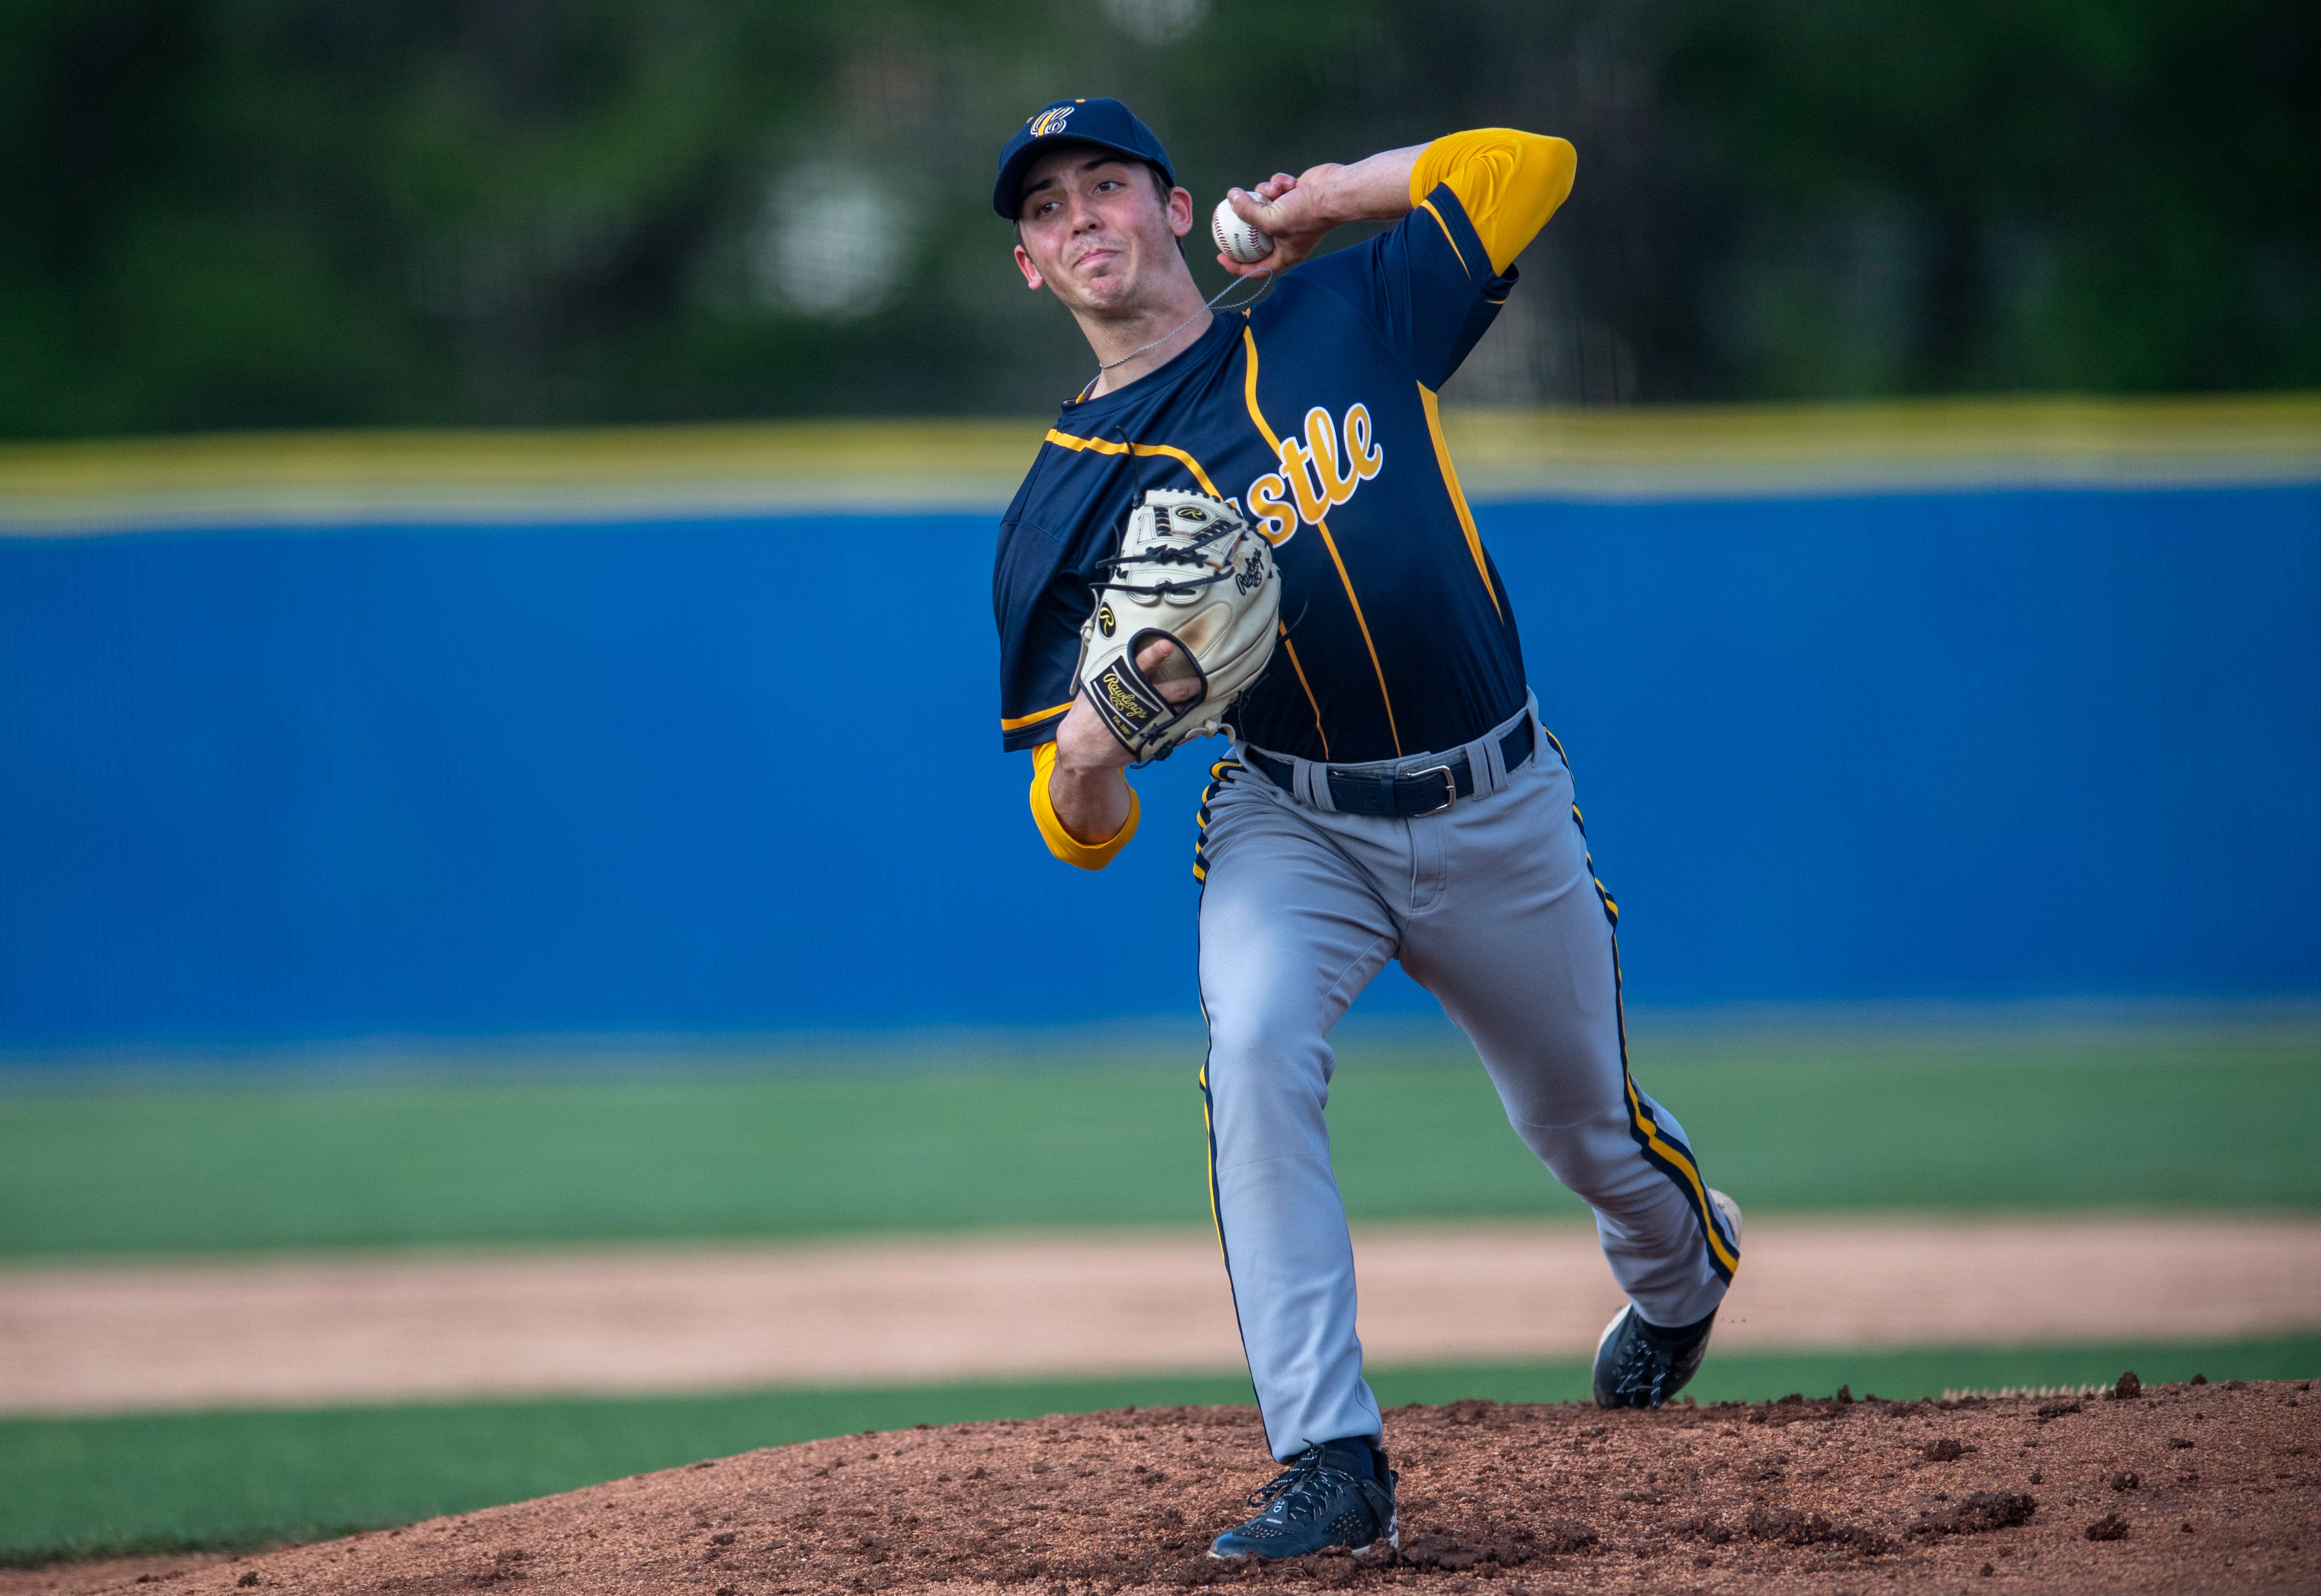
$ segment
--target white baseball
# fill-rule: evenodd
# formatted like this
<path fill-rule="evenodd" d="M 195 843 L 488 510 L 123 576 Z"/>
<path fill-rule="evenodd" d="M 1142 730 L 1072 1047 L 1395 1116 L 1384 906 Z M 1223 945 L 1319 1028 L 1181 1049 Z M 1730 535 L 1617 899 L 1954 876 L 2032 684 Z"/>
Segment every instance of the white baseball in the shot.
<path fill-rule="evenodd" d="M 1212 219 L 1212 234 L 1219 250 L 1233 260 L 1245 264 L 1259 261 L 1274 251 L 1274 240 L 1244 219 L 1235 211 L 1229 198 L 1219 202 Z"/>

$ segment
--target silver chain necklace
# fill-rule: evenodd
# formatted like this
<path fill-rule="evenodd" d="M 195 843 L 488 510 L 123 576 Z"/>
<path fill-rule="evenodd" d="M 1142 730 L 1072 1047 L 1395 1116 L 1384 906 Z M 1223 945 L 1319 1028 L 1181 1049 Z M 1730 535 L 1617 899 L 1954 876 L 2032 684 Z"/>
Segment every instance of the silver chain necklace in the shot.
<path fill-rule="evenodd" d="M 1247 279 L 1236 278 L 1206 302 L 1201 307 L 1168 332 L 1108 363 L 1100 362 L 1097 375 L 1081 390 L 1077 398 L 1083 400 L 1105 373 L 1174 338 L 1201 314 L 1217 309 L 1219 303 Z M 1261 299 L 1273 285 L 1273 268 L 1264 267 L 1260 273 L 1264 281 L 1248 301 L 1224 307 L 1227 310 L 1243 308 Z"/>

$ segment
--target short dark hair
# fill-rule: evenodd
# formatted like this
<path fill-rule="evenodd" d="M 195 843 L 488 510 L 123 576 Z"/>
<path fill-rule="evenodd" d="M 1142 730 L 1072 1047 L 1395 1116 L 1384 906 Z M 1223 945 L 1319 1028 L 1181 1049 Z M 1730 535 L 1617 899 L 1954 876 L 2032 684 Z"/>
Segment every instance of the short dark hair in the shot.
<path fill-rule="evenodd" d="M 1170 176 L 1158 163 L 1148 161 L 1136 162 L 1145 167 L 1153 182 L 1157 196 L 1165 208 L 1175 186 Z M 1021 220 L 1019 214 L 1012 223 L 1017 241 L 1021 242 Z M 1122 157 L 1124 161 L 1131 158 Z"/>

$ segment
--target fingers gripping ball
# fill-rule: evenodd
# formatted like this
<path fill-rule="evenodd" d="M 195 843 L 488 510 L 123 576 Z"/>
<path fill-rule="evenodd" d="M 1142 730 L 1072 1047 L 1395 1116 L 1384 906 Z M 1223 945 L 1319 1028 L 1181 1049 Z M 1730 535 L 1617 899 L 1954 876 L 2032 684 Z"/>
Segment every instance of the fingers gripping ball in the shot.
<path fill-rule="evenodd" d="M 1098 715 L 1118 740 L 1140 761 L 1162 757 L 1181 742 L 1217 731 L 1225 711 L 1269 664 L 1277 636 L 1281 580 L 1270 546 L 1229 504 L 1189 491 L 1151 490 L 1131 512 L 1119 553 L 1105 564 L 1090 616 L 1082 628 L 1078 682 Z M 1149 675 L 1136 657 L 1160 639 L 1175 646 Z M 1163 682 L 1187 679 L 1197 685 L 1190 697 L 1178 703 L 1161 690 Z"/>
<path fill-rule="evenodd" d="M 1212 234 L 1218 249 L 1231 258 L 1243 264 L 1254 263 L 1271 254 L 1274 249 L 1274 240 L 1241 216 L 1227 199 L 1220 201 L 1213 214 Z"/>

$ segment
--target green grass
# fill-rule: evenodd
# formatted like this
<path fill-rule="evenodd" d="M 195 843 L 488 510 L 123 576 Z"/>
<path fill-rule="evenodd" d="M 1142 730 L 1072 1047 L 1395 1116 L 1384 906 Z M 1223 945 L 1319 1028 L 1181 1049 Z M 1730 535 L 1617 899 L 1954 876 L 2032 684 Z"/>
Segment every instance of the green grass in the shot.
<path fill-rule="evenodd" d="M 851 1052 L 766 1067 L 706 1069 L 679 1055 L 621 1068 L 525 1072 L 487 1066 L 432 1075 L 231 1076 L 95 1085 L 25 1076 L 0 1088 L 0 1256 L 28 1256 L 431 1244 L 541 1243 L 984 1227 L 1206 1223 L 1197 1047 L 1059 1063 L 1053 1053 L 951 1057 L 944 1067 Z M 1683 1121 L 1712 1176 L 1755 1212 L 1832 1209 L 2321 1208 L 2321 1029 L 2309 1025 L 2085 1033 L 2034 1030 L 1666 1037 L 1637 1047 L 1638 1079 Z M 1330 1112 L 1343 1187 L 1358 1220 L 1578 1213 L 1515 1140 L 1481 1071 L 1461 1047 L 1369 1045 L 1345 1047 Z"/>
<path fill-rule="evenodd" d="M 1249 1401 L 1247 1383 L 1237 1375 L 879 1389 L 760 1392 L 725 1396 L 277 1411 L 238 1411 L 92 1419 L 0 1421 L 0 1563 L 317 1538 L 536 1496 L 752 1448 L 854 1431 L 1119 1407 Z M 1847 1383 L 1857 1395 L 1933 1396 L 1950 1387 L 2093 1383 L 2133 1366 L 2146 1380 L 2312 1377 L 2321 1374 L 2321 1337 L 2262 1343 L 2007 1349 L 1938 1349 L 1713 1357 L 1692 1388 L 1701 1401 L 1770 1398 L 1793 1391 L 1825 1396 Z M 1373 1376 L 1382 1404 L 1487 1397 L 1506 1401 L 1578 1401 L 1588 1392 L 1580 1365 L 1391 1370 Z"/>

